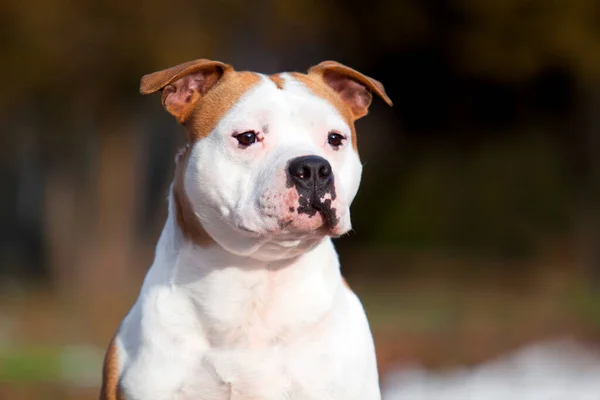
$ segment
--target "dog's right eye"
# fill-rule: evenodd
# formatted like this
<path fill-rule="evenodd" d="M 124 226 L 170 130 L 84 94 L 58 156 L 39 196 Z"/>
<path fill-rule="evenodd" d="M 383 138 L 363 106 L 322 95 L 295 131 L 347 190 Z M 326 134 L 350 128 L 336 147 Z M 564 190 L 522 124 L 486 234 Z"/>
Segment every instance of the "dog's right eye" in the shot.
<path fill-rule="evenodd" d="M 257 136 L 255 132 L 253 131 L 248 131 L 235 135 L 235 137 L 238 141 L 240 145 L 245 146 L 249 146 L 257 141 Z"/>

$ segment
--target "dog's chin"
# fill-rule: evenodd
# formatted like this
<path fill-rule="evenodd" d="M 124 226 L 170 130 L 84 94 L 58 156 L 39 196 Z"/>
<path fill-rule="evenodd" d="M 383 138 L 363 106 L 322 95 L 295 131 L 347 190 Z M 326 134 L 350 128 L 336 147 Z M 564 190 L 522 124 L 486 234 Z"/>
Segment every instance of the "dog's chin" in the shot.
<path fill-rule="evenodd" d="M 264 220 L 261 228 L 255 229 L 250 228 L 244 225 L 238 225 L 237 230 L 245 235 L 253 237 L 259 237 L 288 240 L 289 239 L 311 239 L 328 236 L 336 238 L 343 235 L 349 231 L 349 228 L 345 228 L 342 223 L 337 222 L 339 219 L 328 218 L 317 212 L 312 215 L 301 214 L 297 214 L 293 216 L 288 215 L 283 218 L 276 218 L 268 217 Z M 333 219 L 336 223 L 330 223 Z"/>

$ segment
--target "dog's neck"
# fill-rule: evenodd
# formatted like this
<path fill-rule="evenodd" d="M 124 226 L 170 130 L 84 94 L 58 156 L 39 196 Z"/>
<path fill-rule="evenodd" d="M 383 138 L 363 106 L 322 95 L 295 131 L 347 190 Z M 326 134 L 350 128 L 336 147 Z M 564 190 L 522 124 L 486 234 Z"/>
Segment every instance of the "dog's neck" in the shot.
<path fill-rule="evenodd" d="M 325 237 L 312 249 L 296 257 L 269 263 L 233 254 L 216 244 L 203 248 L 186 239 L 179 228 L 171 206 L 169 215 L 157 246 L 155 260 L 144 284 L 144 291 L 151 292 L 153 288 L 166 287 L 189 299 L 199 321 L 205 327 L 210 327 L 210 332 L 206 332 L 210 342 L 214 346 L 244 343 L 254 345 L 284 338 L 303 328 L 313 329 L 333 307 L 341 292 L 342 286 L 338 259 L 330 238 Z"/>

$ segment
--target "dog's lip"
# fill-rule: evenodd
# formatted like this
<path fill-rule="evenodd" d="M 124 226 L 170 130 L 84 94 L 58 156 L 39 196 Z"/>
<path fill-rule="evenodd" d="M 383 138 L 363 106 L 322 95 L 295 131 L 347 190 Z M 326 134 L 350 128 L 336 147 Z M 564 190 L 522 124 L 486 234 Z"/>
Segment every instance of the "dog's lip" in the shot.
<path fill-rule="evenodd" d="M 315 237 L 328 236 L 332 236 L 333 230 L 324 222 L 319 226 L 308 230 L 296 228 L 292 226 L 293 221 L 286 221 L 285 225 L 280 227 L 280 230 L 276 233 L 283 236 L 288 235 L 296 235 L 305 236 L 310 238 Z"/>
<path fill-rule="evenodd" d="M 274 238 L 283 239 L 295 240 L 312 239 L 329 236 L 333 238 L 337 238 L 345 234 L 346 232 L 341 233 L 334 228 L 331 228 L 325 223 L 319 227 L 311 230 L 305 230 L 287 229 L 292 222 L 290 220 L 288 225 L 280 230 L 269 230 L 261 233 L 241 225 L 236 226 L 235 229 L 242 234 L 249 237 L 256 238 L 262 237 L 276 239 Z"/>
<path fill-rule="evenodd" d="M 236 225 L 235 224 L 234 228 L 241 232 L 245 234 L 250 234 L 250 236 L 257 237 L 255 236 L 260 236 L 260 233 L 245 226 L 240 224 Z"/>
<path fill-rule="evenodd" d="M 240 233 L 246 236 L 255 237 L 261 236 L 260 232 L 258 232 L 246 226 L 242 223 L 237 221 L 230 221 L 226 218 L 224 219 L 231 228 Z"/>
<path fill-rule="evenodd" d="M 238 221 L 232 221 L 228 224 L 235 230 L 245 236 L 256 238 L 261 237 L 269 237 L 293 235 L 294 236 L 300 235 L 301 236 L 314 237 L 329 236 L 335 238 L 343 235 L 346 232 L 339 232 L 338 226 L 330 226 L 325 216 L 319 210 L 318 214 L 322 217 L 323 223 L 319 226 L 310 230 L 298 229 L 294 228 L 293 224 L 294 220 L 277 221 L 277 228 L 273 227 L 275 229 L 265 229 L 260 231 L 252 229 Z"/>

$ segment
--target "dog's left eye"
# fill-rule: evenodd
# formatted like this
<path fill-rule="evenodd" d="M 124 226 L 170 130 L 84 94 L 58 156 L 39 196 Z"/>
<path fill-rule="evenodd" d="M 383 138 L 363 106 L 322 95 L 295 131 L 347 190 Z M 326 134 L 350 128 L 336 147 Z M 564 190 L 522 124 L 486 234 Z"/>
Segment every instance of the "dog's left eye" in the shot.
<path fill-rule="evenodd" d="M 328 136 L 328 142 L 331 146 L 335 148 L 339 148 L 343 143 L 343 142 L 346 138 L 342 135 L 338 133 L 334 132 L 330 132 Z"/>
<path fill-rule="evenodd" d="M 235 135 L 235 137 L 242 146 L 249 146 L 257 141 L 257 136 L 255 132 L 251 131 L 248 131 Z"/>

